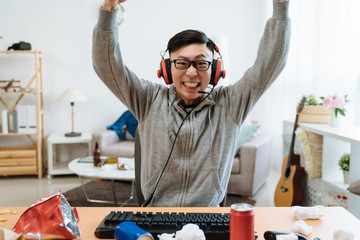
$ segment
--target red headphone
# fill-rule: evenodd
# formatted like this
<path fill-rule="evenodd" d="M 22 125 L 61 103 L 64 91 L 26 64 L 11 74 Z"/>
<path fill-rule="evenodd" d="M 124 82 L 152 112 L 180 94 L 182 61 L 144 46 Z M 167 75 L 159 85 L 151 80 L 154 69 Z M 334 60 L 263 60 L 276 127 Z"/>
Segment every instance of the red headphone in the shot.
<path fill-rule="evenodd" d="M 215 51 L 218 53 L 220 57 L 216 59 L 213 59 L 212 63 L 211 64 L 211 75 L 209 84 L 213 85 L 215 87 L 220 79 L 221 78 L 225 78 L 226 74 L 226 72 L 223 68 L 222 57 L 220 53 L 219 49 L 215 44 Z M 171 74 L 171 63 L 169 58 L 164 58 L 165 53 L 169 49 L 167 49 L 163 55 L 160 64 L 160 69 L 156 71 L 159 78 L 163 77 L 164 80 L 167 85 L 173 84 L 173 80 Z"/>

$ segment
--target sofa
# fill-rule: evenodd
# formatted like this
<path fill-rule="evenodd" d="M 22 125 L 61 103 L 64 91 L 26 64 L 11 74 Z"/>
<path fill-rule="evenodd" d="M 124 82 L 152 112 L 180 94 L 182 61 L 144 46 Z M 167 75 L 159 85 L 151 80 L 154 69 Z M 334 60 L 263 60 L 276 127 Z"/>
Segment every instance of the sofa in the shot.
<path fill-rule="evenodd" d="M 117 157 L 130 158 L 134 158 L 134 139 L 129 132 L 127 132 L 125 128 L 123 128 L 124 134 L 124 139 L 120 139 L 116 132 L 112 130 L 104 130 L 96 132 L 92 134 L 92 141 L 94 147 L 96 142 L 98 142 L 101 154 L 101 156 Z"/>
<path fill-rule="evenodd" d="M 248 141 L 242 144 L 238 153 L 234 158 L 231 174 L 228 186 L 228 193 L 231 194 L 246 196 L 253 196 L 265 182 L 269 175 L 271 155 L 271 135 L 259 133 L 255 135 Z M 105 130 L 93 133 L 92 137 L 93 145 L 98 142 L 102 157 L 103 156 L 134 158 L 134 152 L 135 142 L 133 137 L 124 129 L 125 140 L 121 140 L 115 132 L 111 130 Z"/>
<path fill-rule="evenodd" d="M 265 182 L 269 175 L 271 162 L 271 153 L 272 139 L 271 135 L 259 133 L 253 137 L 248 141 L 241 145 L 239 153 L 234 157 L 234 161 L 232 167 L 231 174 L 227 190 L 228 194 L 232 194 L 246 196 L 250 197 L 254 195 L 260 188 Z"/>

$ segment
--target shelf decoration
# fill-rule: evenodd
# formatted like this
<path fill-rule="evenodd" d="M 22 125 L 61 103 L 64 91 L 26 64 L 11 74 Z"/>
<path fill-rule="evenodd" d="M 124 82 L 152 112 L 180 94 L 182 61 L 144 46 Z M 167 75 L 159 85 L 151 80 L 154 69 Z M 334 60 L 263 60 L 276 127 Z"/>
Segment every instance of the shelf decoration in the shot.
<path fill-rule="evenodd" d="M 17 80 L 11 79 L 13 80 L 0 80 L 0 87 L 1 91 L 10 92 L 16 92 L 21 90 L 20 81 L 21 80 Z"/>
<path fill-rule="evenodd" d="M 320 102 L 316 99 L 315 95 L 311 94 L 306 96 L 307 100 L 304 109 L 300 112 L 299 117 L 299 123 L 319 123 L 326 124 L 330 123 L 331 115 L 332 111 L 329 109 L 325 109 Z"/>
<path fill-rule="evenodd" d="M 348 153 L 344 153 L 341 157 L 338 162 L 338 164 L 343 173 L 344 178 L 344 182 L 345 184 L 349 184 L 349 177 L 350 159 L 350 154 Z"/>
<path fill-rule="evenodd" d="M 340 118 L 339 118 L 341 114 L 344 118 L 345 116 L 346 111 L 344 107 L 349 100 L 347 99 L 347 95 L 343 96 L 345 97 L 343 98 L 337 95 L 333 95 L 333 96 L 324 97 L 320 97 L 323 101 L 323 105 L 325 109 L 331 109 L 332 111 L 331 119 L 330 124 L 331 127 L 340 127 L 341 123 Z"/>

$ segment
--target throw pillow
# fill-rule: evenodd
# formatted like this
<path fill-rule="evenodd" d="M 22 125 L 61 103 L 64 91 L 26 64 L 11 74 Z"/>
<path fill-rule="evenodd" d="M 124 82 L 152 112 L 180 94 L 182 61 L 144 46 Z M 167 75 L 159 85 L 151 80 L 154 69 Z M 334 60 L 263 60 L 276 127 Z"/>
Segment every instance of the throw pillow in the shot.
<path fill-rule="evenodd" d="M 360 194 L 360 180 L 357 181 L 349 185 L 349 187 L 347 189 L 351 192 L 355 194 Z"/>
<path fill-rule="evenodd" d="M 135 137 L 135 134 L 138 123 L 137 119 L 134 116 L 129 110 L 126 110 L 116 121 L 116 122 L 106 128 L 109 130 L 112 130 L 116 132 L 120 139 L 124 139 L 124 131 L 123 127 L 126 126 L 126 130 L 134 137 Z"/>
<path fill-rule="evenodd" d="M 235 156 L 237 156 L 238 155 L 242 144 L 246 143 L 247 142 L 252 138 L 259 128 L 261 126 L 258 124 L 252 124 L 248 125 L 242 125 L 240 129 L 240 131 L 236 145 L 235 150 Z"/>

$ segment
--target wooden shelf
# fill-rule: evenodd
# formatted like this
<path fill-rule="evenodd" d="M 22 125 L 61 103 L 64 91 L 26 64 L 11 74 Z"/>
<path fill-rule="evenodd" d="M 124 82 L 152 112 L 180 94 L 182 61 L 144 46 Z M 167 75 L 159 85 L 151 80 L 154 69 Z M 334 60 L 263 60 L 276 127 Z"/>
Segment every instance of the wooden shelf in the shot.
<path fill-rule="evenodd" d="M 0 147 L 0 175 L 6 176 L 13 175 L 30 175 L 34 174 L 41 178 L 43 174 L 44 156 L 44 128 L 43 99 L 42 68 L 42 56 L 40 51 L 34 50 L 29 51 L 21 50 L 16 50 L 14 51 L 0 51 L 0 58 L 6 58 L 12 54 L 31 54 L 34 58 L 33 67 L 34 65 L 34 74 L 23 89 L 34 89 L 34 91 L 26 91 L 22 90 L 14 92 L 10 89 L 8 92 L 0 91 L 0 105 L 2 104 L 8 112 L 9 116 L 13 116 L 13 112 L 21 101 L 25 101 L 23 97 L 31 95 L 36 101 L 36 132 L 28 132 L 16 133 L 12 132 L 6 133 L 0 133 L 0 137 L 3 139 L 10 136 L 19 137 L 28 137 L 32 143 L 31 150 L 31 156 L 19 157 L 17 155 L 28 151 L 26 147 Z M 8 102 L 13 102 L 13 98 L 8 96 L 16 96 L 16 102 L 9 107 Z"/>
<path fill-rule="evenodd" d="M 0 136 L 22 136 L 33 135 L 37 135 L 37 132 L 33 132 L 29 133 L 9 133 L 3 134 L 5 133 L 0 133 Z"/>
<path fill-rule="evenodd" d="M 35 95 L 38 93 L 36 92 L 29 92 L 20 91 L 16 92 L 0 92 L 0 95 L 18 95 L 25 94 L 23 95 L 27 94 L 31 94 Z"/>
<path fill-rule="evenodd" d="M 347 124 L 344 124 L 340 127 L 331 127 L 327 124 L 299 123 L 299 128 L 303 129 L 322 136 L 323 140 L 322 142 L 323 146 L 322 157 L 322 175 L 319 179 L 320 183 L 315 190 L 320 193 L 335 192 L 340 192 L 348 196 L 348 210 L 357 217 L 360 218 L 360 205 L 358 204 L 360 200 L 360 195 L 353 194 L 348 190 L 349 184 L 344 184 L 342 173 L 337 163 L 342 154 L 346 152 L 350 153 L 350 184 L 360 180 L 360 174 L 358 170 L 360 169 L 360 127 Z M 293 125 L 293 121 L 289 121 L 283 120 L 283 127 L 284 133 L 288 132 L 289 128 Z"/>
<path fill-rule="evenodd" d="M 0 53 L 10 54 L 17 53 L 29 54 L 42 53 L 36 50 L 10 50 L 8 51 L 0 51 Z"/>

